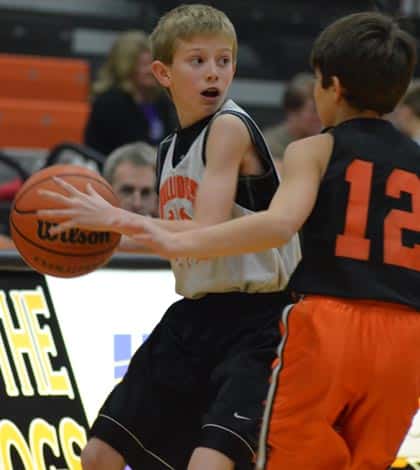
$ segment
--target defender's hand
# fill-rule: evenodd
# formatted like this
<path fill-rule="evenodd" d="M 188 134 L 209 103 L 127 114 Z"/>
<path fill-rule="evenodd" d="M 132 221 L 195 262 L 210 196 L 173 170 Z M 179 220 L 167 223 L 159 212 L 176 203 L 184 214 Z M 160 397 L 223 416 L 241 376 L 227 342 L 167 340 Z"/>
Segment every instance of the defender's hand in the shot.
<path fill-rule="evenodd" d="M 62 220 L 57 226 L 51 228 L 50 233 L 53 234 L 59 233 L 71 228 L 76 227 L 83 229 L 95 231 L 112 231 L 113 226 L 118 219 L 120 209 L 113 206 L 97 193 L 89 182 L 86 187 L 86 193 L 80 191 L 70 184 L 57 177 L 53 177 L 56 184 L 62 188 L 65 194 L 61 194 L 57 192 L 43 189 L 39 189 L 39 194 L 43 195 L 47 199 L 56 202 L 65 207 L 61 209 L 45 209 L 36 211 L 38 215 L 44 217 L 58 218 Z"/>

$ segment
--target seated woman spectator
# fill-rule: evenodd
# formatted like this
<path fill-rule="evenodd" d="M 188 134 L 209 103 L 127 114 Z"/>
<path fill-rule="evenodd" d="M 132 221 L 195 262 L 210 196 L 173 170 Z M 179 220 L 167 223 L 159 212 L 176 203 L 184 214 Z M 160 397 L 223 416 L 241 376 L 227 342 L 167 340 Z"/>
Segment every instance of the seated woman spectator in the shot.
<path fill-rule="evenodd" d="M 6 235 L 0 234 L 0 250 L 6 250 L 15 249 L 15 246 L 11 238 Z"/>
<path fill-rule="evenodd" d="M 84 140 L 85 144 L 106 155 L 122 145 L 140 140 L 155 145 L 174 129 L 174 113 L 171 102 L 157 84 L 151 72 L 151 66 L 152 58 L 149 41 L 146 35 L 140 31 L 130 31 L 121 34 L 114 43 L 106 61 L 100 70 L 98 78 L 93 85 L 93 100 L 92 107 L 85 130 Z"/>

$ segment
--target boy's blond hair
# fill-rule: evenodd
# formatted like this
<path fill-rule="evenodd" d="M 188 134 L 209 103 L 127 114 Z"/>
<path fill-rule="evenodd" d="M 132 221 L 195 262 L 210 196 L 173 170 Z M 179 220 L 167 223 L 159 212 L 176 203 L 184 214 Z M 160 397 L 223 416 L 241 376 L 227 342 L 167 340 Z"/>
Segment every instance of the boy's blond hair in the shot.
<path fill-rule="evenodd" d="M 208 5 L 196 4 L 189 4 L 187 5 L 181 5 L 171 10 L 162 16 L 150 37 L 152 46 L 152 52 L 154 60 L 158 60 L 166 64 L 172 63 L 178 40 L 188 40 L 196 36 L 205 36 L 224 35 L 232 40 L 233 46 L 233 58 L 236 62 L 237 48 L 237 38 L 235 28 L 225 13 L 215 8 Z"/>

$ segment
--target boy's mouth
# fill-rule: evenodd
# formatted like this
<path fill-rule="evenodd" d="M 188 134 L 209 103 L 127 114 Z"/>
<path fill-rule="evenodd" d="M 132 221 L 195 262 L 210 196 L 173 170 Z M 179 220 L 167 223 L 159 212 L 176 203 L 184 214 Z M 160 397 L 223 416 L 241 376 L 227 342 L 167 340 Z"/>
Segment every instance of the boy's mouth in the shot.
<path fill-rule="evenodd" d="M 201 95 L 210 98 L 215 98 L 219 96 L 220 95 L 220 91 L 216 88 L 209 88 L 201 92 Z"/>

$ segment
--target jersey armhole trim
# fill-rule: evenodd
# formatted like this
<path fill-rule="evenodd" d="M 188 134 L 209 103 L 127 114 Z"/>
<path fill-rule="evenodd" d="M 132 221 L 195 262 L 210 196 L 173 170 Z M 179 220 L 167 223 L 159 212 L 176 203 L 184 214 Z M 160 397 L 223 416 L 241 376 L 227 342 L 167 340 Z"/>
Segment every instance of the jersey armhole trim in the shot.
<path fill-rule="evenodd" d="M 261 132 L 252 118 L 243 113 L 233 110 L 227 109 L 216 114 L 207 127 L 203 140 L 202 155 L 202 160 L 204 167 L 206 164 L 206 148 L 208 136 L 212 121 L 218 116 L 224 114 L 230 114 L 236 116 L 244 123 L 248 130 L 252 142 L 257 151 L 259 157 L 263 164 L 264 169 L 264 173 L 260 175 L 239 175 L 239 178 L 263 178 L 270 168 L 273 168 L 277 176 L 277 178 L 279 183 L 279 178 L 275 169 L 273 160 L 268 145 L 267 145 Z"/>

